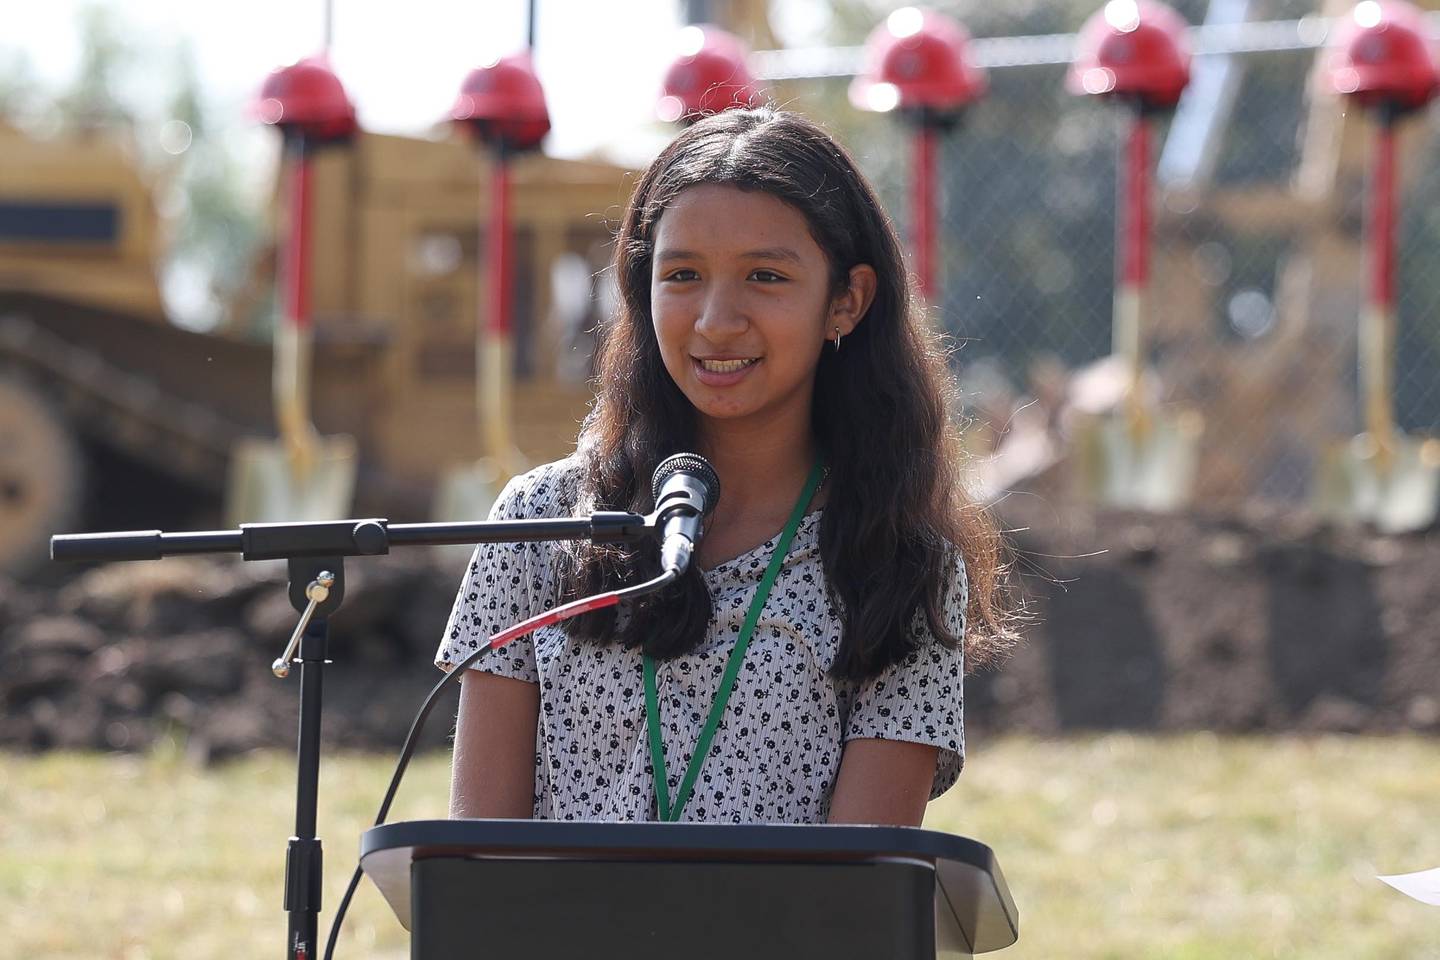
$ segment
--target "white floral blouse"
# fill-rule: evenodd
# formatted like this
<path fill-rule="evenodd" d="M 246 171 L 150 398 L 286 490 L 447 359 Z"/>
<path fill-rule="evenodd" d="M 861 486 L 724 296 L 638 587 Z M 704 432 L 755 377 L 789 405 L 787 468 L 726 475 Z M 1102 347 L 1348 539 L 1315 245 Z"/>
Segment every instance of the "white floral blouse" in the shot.
<path fill-rule="evenodd" d="M 953 785 L 963 765 L 963 652 L 930 639 L 905 660 L 864 682 L 837 680 L 828 674 L 841 638 L 841 624 L 824 588 L 816 511 L 804 517 L 753 635 L 739 677 L 682 818 L 688 822 L 825 822 L 845 743 L 854 737 L 911 741 L 939 747 L 932 799 Z M 657 818 L 640 651 L 571 640 L 557 624 L 482 656 L 472 668 L 540 684 L 540 714 L 536 735 L 535 818 L 564 820 L 652 820 Z M 670 796 L 676 796 L 747 611 L 779 535 L 774 539 L 703 573 L 715 607 L 708 634 L 700 649 L 668 661 L 657 661 L 657 683 Z M 470 562 L 435 661 L 447 671 L 485 643 L 489 636 L 558 602 L 551 544 L 481 544 Z M 568 515 L 574 499 L 575 464 L 563 459 L 511 480 L 490 512 L 492 520 Z M 943 613 L 951 633 L 963 637 L 966 588 L 963 563 L 957 558 Z"/>

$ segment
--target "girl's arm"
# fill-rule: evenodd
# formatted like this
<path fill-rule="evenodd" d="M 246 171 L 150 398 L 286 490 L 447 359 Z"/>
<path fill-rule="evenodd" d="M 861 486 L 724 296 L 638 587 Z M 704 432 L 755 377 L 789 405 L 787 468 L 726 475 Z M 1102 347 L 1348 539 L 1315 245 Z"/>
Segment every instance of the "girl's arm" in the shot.
<path fill-rule="evenodd" d="M 460 680 L 461 690 L 452 763 L 450 814 L 451 818 L 496 818 L 529 819 L 533 816 L 536 738 L 539 710 L 539 684 L 469 669 Z"/>
<path fill-rule="evenodd" d="M 841 823 L 919 826 L 923 819 L 936 771 L 938 748 L 932 745 L 896 740 L 856 738 L 846 742 L 838 775 L 831 799 L 829 823 Z"/>

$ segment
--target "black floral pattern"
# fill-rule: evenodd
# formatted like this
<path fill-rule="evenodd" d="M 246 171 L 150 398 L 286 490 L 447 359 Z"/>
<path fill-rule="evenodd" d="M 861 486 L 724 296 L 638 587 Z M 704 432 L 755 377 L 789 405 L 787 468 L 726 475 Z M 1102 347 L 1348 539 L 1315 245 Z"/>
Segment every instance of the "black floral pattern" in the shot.
<path fill-rule="evenodd" d="M 909 657 L 865 682 L 837 680 L 827 675 L 840 641 L 841 624 L 825 590 L 818 544 L 818 511 L 804 517 L 752 638 L 739 678 L 682 818 L 688 822 L 825 822 L 845 742 L 858 737 L 934 744 L 940 751 L 930 797 L 935 798 L 955 783 L 963 764 L 963 651 L 926 638 Z M 536 736 L 535 816 L 544 820 L 656 820 L 652 767 L 646 731 L 642 660 L 638 651 L 571 641 L 557 624 L 481 657 L 473 668 L 540 684 L 540 716 Z M 779 535 L 775 538 L 704 573 L 715 606 L 709 634 L 699 650 L 656 665 L 670 795 L 675 797 L 749 606 Z M 435 663 L 446 671 L 483 645 L 490 635 L 555 605 L 557 592 L 549 544 L 482 544 L 477 548 L 460 588 Z M 571 460 L 539 467 L 509 483 L 490 512 L 493 520 L 570 514 L 576 474 Z M 944 612 L 949 630 L 963 636 L 967 584 L 958 554 Z"/>

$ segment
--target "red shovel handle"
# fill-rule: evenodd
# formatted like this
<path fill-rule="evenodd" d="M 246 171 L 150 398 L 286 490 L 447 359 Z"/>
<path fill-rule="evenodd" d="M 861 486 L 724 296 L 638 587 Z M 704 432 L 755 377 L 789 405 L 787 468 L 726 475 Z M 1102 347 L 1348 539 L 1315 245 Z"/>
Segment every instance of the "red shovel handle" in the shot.
<path fill-rule="evenodd" d="M 297 137 L 287 143 L 290 163 L 288 172 L 289 202 L 287 235 L 281 257 L 281 300 L 279 327 L 275 332 L 272 389 L 279 432 L 302 473 L 308 460 L 312 431 L 308 399 L 311 325 L 309 295 L 310 253 L 310 156 L 303 138 Z"/>
<path fill-rule="evenodd" d="M 914 174 L 912 180 L 912 214 L 914 222 L 915 266 L 921 291 L 927 301 L 934 304 L 936 297 L 935 268 L 936 241 L 935 218 L 935 172 L 938 134 L 934 124 L 921 122 L 915 134 L 914 149 Z"/>
<path fill-rule="evenodd" d="M 512 331 L 511 265 L 512 261 L 510 211 L 510 166 L 506 151 L 502 148 L 495 151 L 491 179 L 490 218 L 487 241 L 488 255 L 488 278 L 487 287 L 488 315 L 486 325 L 491 334 L 501 337 L 508 337 Z"/>
<path fill-rule="evenodd" d="M 310 199 L 311 161 L 302 139 L 296 138 L 291 153 L 291 166 L 289 180 L 289 220 L 284 259 L 284 298 L 283 321 L 297 330 L 308 330 L 310 323 L 309 283 L 310 265 Z"/>
<path fill-rule="evenodd" d="M 1150 130 L 1148 121 L 1142 110 L 1137 109 L 1132 120 L 1125 151 L 1122 191 L 1124 216 L 1121 227 L 1121 285 L 1143 289 L 1148 279 L 1148 245 L 1150 226 L 1149 194 L 1150 142 Z"/>
<path fill-rule="evenodd" d="M 1395 244 L 1396 220 L 1396 126 L 1394 112 L 1382 108 L 1378 116 L 1371 170 L 1367 232 L 1370 276 L 1366 307 L 1362 312 L 1359 328 L 1359 364 L 1366 428 L 1387 458 L 1394 432 L 1393 381 L 1396 319 L 1394 313 Z"/>
<path fill-rule="evenodd" d="M 1370 306 L 1387 309 L 1394 305 L 1394 264 L 1396 217 L 1396 133 L 1393 118 L 1383 111 L 1378 118 L 1371 182 L 1369 229 L 1371 252 L 1371 279 L 1369 292 Z"/>
<path fill-rule="evenodd" d="M 1112 352 L 1125 360 L 1129 382 L 1129 404 L 1136 417 L 1140 409 L 1138 389 L 1144 365 L 1143 320 L 1145 290 L 1148 280 L 1148 266 L 1150 215 L 1150 138 L 1149 121 L 1142 106 L 1135 105 L 1128 132 L 1117 161 L 1115 289 L 1112 337 Z"/>

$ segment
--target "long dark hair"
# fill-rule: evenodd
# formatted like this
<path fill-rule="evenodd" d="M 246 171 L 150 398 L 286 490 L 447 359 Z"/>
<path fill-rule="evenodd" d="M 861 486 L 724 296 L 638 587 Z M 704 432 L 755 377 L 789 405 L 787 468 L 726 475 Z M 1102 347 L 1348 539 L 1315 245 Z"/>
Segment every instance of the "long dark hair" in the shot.
<path fill-rule="evenodd" d="M 633 191 L 616 244 L 613 265 L 622 298 L 618 310 L 600 325 L 597 401 L 580 431 L 578 509 L 651 510 L 649 482 L 654 467 L 668 455 L 695 447 L 696 414 L 663 365 L 650 318 L 651 261 L 659 219 L 682 191 L 699 184 L 723 184 L 770 194 L 802 212 L 829 265 L 834 292 L 844 291 L 851 267 L 869 263 L 877 273 L 877 291 L 868 312 L 838 351 L 823 350 L 814 386 L 812 431 L 830 472 L 827 504 L 820 523 L 820 550 L 828 587 L 842 614 L 843 634 L 832 674 L 852 678 L 870 677 L 915 649 L 914 618 L 922 610 L 932 633 L 947 645 L 965 641 L 971 670 L 997 658 L 1015 639 L 1004 605 L 1003 543 L 991 518 L 963 493 L 956 431 L 950 419 L 953 385 L 943 351 L 912 295 L 895 230 L 848 153 L 823 130 L 801 117 L 764 108 L 716 114 L 689 127 L 654 160 Z M 712 598 L 693 564 L 679 583 L 616 614 L 613 608 L 569 620 L 566 629 L 575 639 L 636 645 L 657 659 L 677 656 L 699 646 L 712 614 Z M 653 543 L 637 550 L 583 543 L 557 556 L 562 592 L 567 599 L 606 589 L 656 568 L 657 552 Z M 969 586 L 965 638 L 953 636 L 940 615 L 957 548 L 965 563 Z"/>

